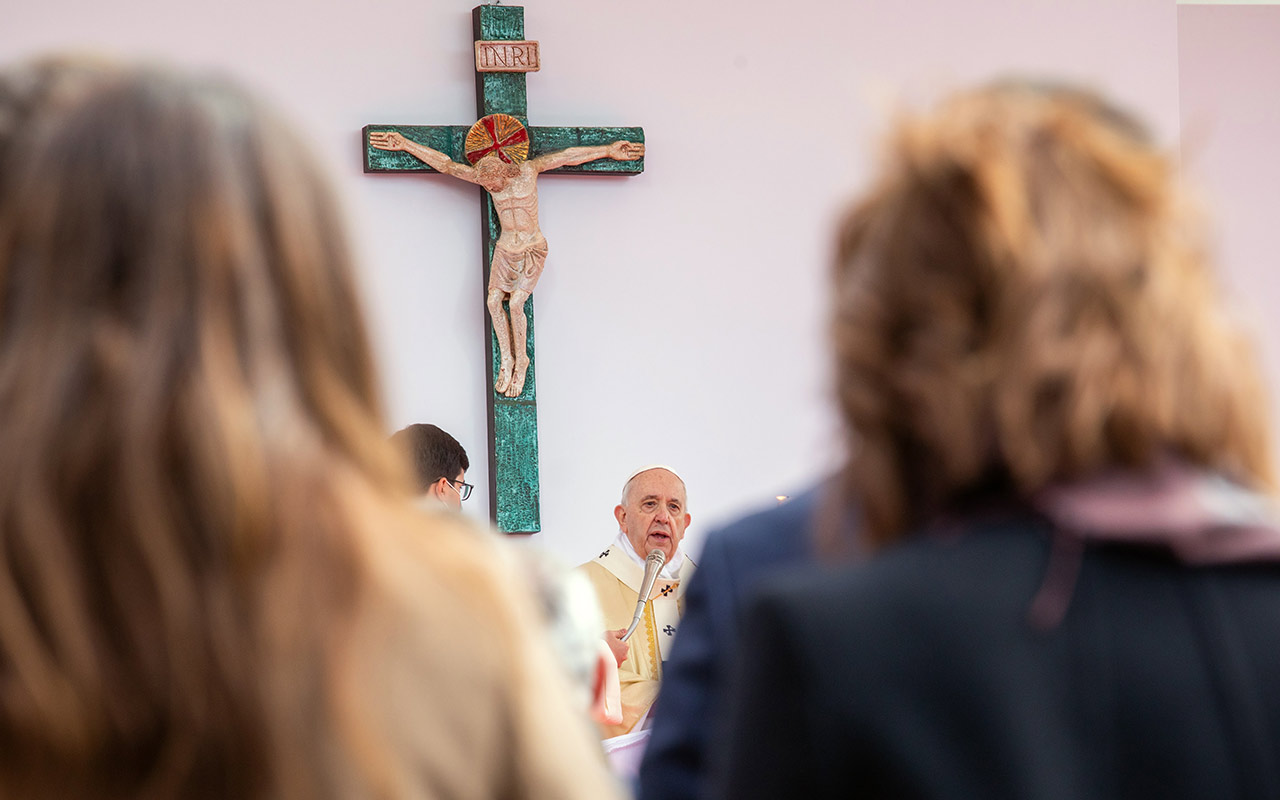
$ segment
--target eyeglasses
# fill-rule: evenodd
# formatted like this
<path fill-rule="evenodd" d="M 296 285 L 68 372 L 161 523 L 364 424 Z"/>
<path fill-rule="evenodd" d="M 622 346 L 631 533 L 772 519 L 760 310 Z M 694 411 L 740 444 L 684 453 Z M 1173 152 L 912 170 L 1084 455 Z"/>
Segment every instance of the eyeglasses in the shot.
<path fill-rule="evenodd" d="M 473 485 L 464 482 L 451 479 L 446 479 L 459 495 L 461 501 L 466 501 L 469 497 L 473 489 Z"/>

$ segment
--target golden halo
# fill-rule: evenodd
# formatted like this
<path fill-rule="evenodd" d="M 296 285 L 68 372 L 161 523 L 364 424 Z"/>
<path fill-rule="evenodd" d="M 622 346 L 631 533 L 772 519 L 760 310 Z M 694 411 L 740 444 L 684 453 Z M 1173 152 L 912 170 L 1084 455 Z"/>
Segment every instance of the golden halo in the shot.
<path fill-rule="evenodd" d="M 529 137 L 526 129 L 519 120 L 510 115 L 498 113 L 485 116 L 476 122 L 469 130 L 465 140 L 464 151 L 468 162 L 474 165 L 482 158 L 492 153 L 505 163 L 518 164 L 526 160 L 529 153 Z"/>

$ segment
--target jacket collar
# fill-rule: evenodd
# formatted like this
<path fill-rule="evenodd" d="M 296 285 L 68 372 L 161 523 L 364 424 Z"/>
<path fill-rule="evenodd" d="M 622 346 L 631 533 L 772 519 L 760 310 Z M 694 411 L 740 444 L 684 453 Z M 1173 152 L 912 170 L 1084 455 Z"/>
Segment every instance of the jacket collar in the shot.
<path fill-rule="evenodd" d="M 1032 498 L 1032 506 L 1049 519 L 1058 530 L 1075 535 L 1085 542 L 1111 542 L 1164 547 L 1183 563 L 1195 565 L 1280 561 L 1280 510 L 1275 499 L 1235 483 L 1218 473 L 1212 472 L 1166 455 L 1146 471 L 1108 470 L 1086 480 L 1048 487 Z"/>

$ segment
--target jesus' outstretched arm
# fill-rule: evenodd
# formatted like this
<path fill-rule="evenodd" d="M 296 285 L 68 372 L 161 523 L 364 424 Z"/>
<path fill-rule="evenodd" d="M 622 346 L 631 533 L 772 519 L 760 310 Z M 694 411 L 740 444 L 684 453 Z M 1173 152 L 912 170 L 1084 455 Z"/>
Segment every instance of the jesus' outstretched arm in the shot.
<path fill-rule="evenodd" d="M 471 166 L 455 162 L 443 153 L 408 139 L 394 131 L 371 131 L 368 136 L 370 146 L 382 150 L 406 152 L 440 172 L 474 183 L 479 183 L 476 170 Z"/>
<path fill-rule="evenodd" d="M 644 144 L 626 141 L 618 141 L 609 145 L 573 147 L 533 158 L 528 162 L 538 173 L 565 166 L 576 165 L 604 158 L 623 161 L 632 161 L 643 157 L 645 148 Z"/>

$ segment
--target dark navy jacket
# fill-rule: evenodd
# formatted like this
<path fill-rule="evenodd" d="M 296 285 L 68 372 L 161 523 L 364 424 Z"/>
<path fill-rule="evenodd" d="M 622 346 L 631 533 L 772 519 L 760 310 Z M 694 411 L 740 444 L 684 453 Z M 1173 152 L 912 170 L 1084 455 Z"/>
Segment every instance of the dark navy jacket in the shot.
<path fill-rule="evenodd" d="M 721 711 L 733 648 L 737 640 L 740 617 L 760 578 L 775 573 L 779 568 L 811 560 L 811 524 L 819 491 L 815 488 L 779 506 L 747 517 L 709 534 L 685 597 L 685 610 L 670 657 L 664 666 L 661 690 L 655 706 L 652 732 L 639 775 L 640 800 L 677 800 L 702 796 L 708 750 L 716 718 Z"/>
<path fill-rule="evenodd" d="M 1028 614 L 1056 551 L 1053 531 L 1044 520 L 1024 519 L 983 526 L 956 537 L 916 536 L 855 567 L 782 576 L 758 595 L 742 645 L 752 654 L 731 694 L 723 760 L 716 758 L 711 797 L 738 800 L 757 798 L 1032 798 L 1048 800 L 1280 798 L 1280 565 L 1186 566 L 1164 550 L 1121 544 L 1089 545 L 1081 551 L 1065 615 L 1049 629 L 1030 624 Z"/>

